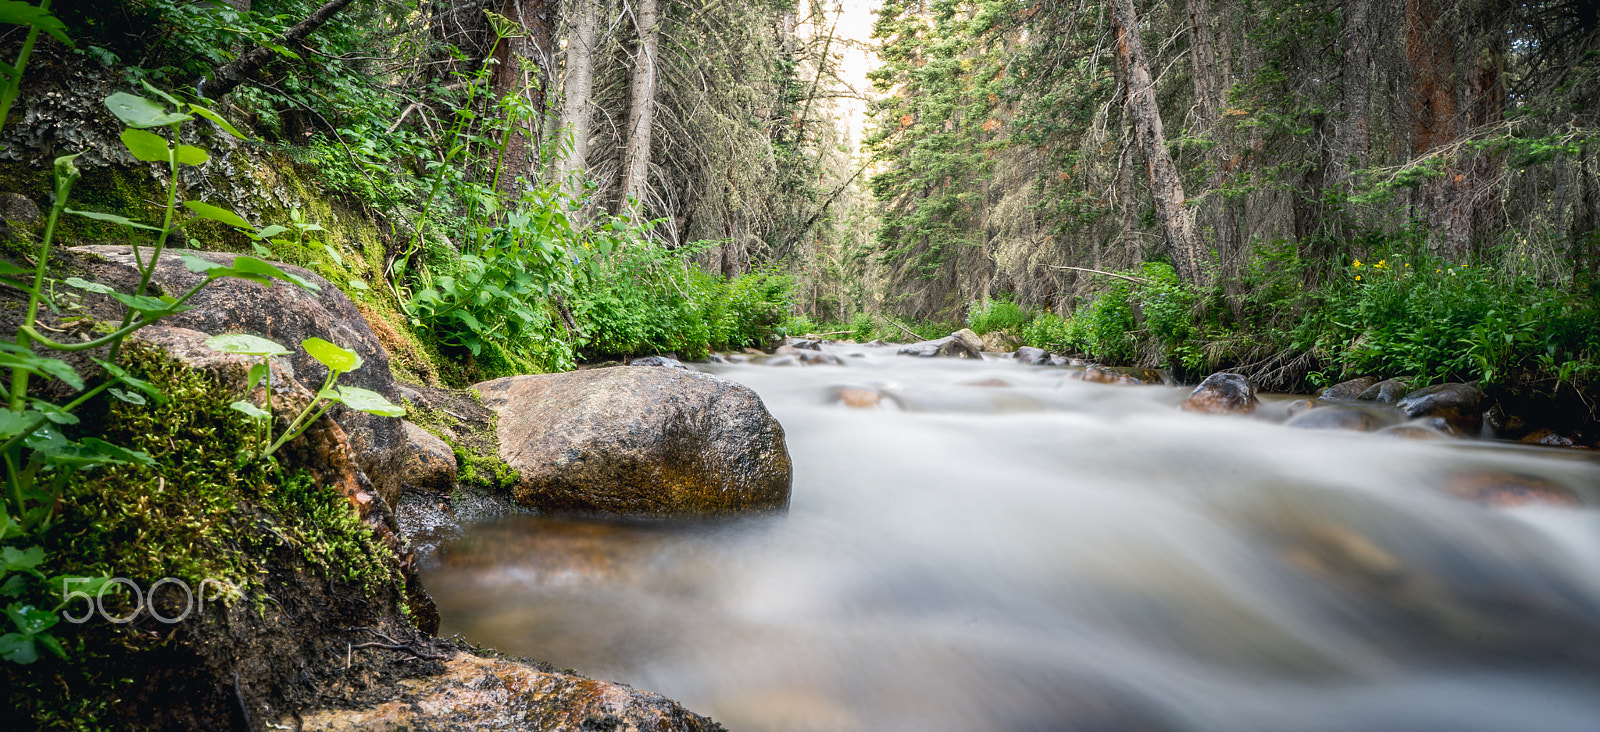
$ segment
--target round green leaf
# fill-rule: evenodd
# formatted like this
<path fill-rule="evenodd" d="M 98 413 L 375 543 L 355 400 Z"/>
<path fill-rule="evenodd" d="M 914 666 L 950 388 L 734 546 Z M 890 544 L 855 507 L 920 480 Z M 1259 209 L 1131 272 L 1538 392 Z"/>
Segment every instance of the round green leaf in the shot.
<path fill-rule="evenodd" d="M 71 277 L 64 280 L 65 284 L 73 287 L 91 292 L 103 294 L 113 292 L 114 288 L 98 283 L 87 281 L 77 277 Z"/>
<path fill-rule="evenodd" d="M 376 392 L 356 387 L 339 386 L 337 400 L 349 407 L 360 411 L 381 416 L 392 417 L 404 417 L 406 413 L 404 408 L 394 404 Z"/>
<path fill-rule="evenodd" d="M 142 129 L 128 128 L 121 133 L 120 138 L 128 150 L 136 159 L 146 162 L 168 162 L 170 150 L 166 140 L 160 136 Z"/>
<path fill-rule="evenodd" d="M 255 356 L 268 356 L 287 355 L 292 353 L 282 345 L 267 339 L 243 333 L 232 333 L 212 336 L 206 340 L 206 345 L 212 349 L 226 353 Z"/>
<path fill-rule="evenodd" d="M 141 129 L 175 124 L 193 119 L 190 115 L 169 113 L 161 105 L 146 98 L 123 92 L 119 92 L 108 97 L 105 101 L 108 108 L 127 126 Z"/>
<path fill-rule="evenodd" d="M 209 160 L 209 155 L 203 150 L 194 146 L 184 145 L 179 145 L 176 149 L 176 159 L 178 163 L 195 166 L 201 165 Z"/>
<path fill-rule="evenodd" d="M 362 365 L 362 360 L 354 351 L 348 350 L 320 338 L 314 337 L 302 341 L 302 348 L 314 358 L 332 370 L 343 372 L 348 372 L 354 370 Z"/>
<path fill-rule="evenodd" d="M 269 413 L 250 402 L 241 400 L 229 404 L 230 408 L 242 413 L 252 419 L 261 420 L 268 419 L 272 416 Z"/>

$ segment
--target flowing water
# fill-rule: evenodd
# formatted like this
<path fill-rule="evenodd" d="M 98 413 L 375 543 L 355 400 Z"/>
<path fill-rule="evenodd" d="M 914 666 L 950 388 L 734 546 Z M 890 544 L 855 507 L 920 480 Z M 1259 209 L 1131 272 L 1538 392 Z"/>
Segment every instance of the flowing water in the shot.
<path fill-rule="evenodd" d="M 890 350 L 837 346 L 848 366 L 779 367 L 735 363 L 704 368 L 754 388 L 784 427 L 796 468 L 788 515 L 704 524 L 617 524 L 523 516 L 476 526 L 447 550 L 425 579 L 443 611 L 444 633 L 661 693 L 738 731 L 1301 730 L 1600 731 L 1600 465 L 1582 453 L 1508 447 L 1473 441 L 1419 442 L 1365 434 L 1288 429 L 1268 419 L 1193 415 L 1176 410 L 1186 390 L 1154 386 L 1106 386 L 1069 379 L 1070 371 L 1009 363 L 895 358 Z M 1539 504 L 1492 509 L 1451 495 L 1451 487 L 1478 476 L 1511 473 L 1576 496 L 1582 507 Z M 876 385 L 895 398 L 868 410 L 827 402 L 835 386 Z"/>

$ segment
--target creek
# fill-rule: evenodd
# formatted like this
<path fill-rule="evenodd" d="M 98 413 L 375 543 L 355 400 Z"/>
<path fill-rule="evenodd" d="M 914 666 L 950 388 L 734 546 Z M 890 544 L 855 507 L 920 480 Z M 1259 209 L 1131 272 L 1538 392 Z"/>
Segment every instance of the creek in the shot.
<path fill-rule="evenodd" d="M 1198 416 L 1177 410 L 1187 388 L 1085 384 L 1063 369 L 1022 366 L 1006 360 L 913 359 L 862 346 L 829 346 L 848 366 L 701 365 L 703 369 L 754 388 L 784 427 L 795 468 L 788 515 L 703 523 L 625 523 L 519 516 L 471 526 L 423 576 L 444 617 L 441 633 L 661 693 L 740 732 L 1113 730 L 1311 732 L 1420 730 L 1580 732 L 1600 728 L 1600 465 L 1588 454 L 1464 440 L 1415 441 L 1358 433 L 1290 429 L 1263 417 Z M 1572 492 L 1583 508 L 1538 504 L 1493 509 L 1449 494 L 1452 483 L 1485 470 L 1530 477 Z M 894 398 L 866 410 L 827 401 L 835 386 L 876 386 Z"/>

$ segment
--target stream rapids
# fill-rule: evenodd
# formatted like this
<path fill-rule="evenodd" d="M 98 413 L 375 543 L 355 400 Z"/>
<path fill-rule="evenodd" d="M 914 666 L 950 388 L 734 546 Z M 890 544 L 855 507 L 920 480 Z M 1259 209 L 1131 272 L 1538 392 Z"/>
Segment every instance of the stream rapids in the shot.
<path fill-rule="evenodd" d="M 784 427 L 795 469 L 788 515 L 703 523 L 619 523 L 518 515 L 469 527 L 424 574 L 448 635 L 660 693 L 739 732 L 1121 730 L 1241 732 L 1444 731 L 1595 732 L 1600 723 L 1600 465 L 1590 454 L 1469 441 L 1412 441 L 1359 433 L 1291 429 L 1262 418 L 1193 415 L 1177 410 L 1188 389 L 1154 386 L 1109 386 L 1073 380 L 1068 371 L 1010 362 L 895 357 L 893 349 L 826 345 L 847 366 L 700 365 L 701 369 L 754 388 Z M 1562 486 L 1584 505 L 1491 508 L 1448 495 L 1450 482 L 1477 471 L 1510 472 Z M 845 385 L 874 386 L 892 398 L 866 410 L 828 401 Z"/>

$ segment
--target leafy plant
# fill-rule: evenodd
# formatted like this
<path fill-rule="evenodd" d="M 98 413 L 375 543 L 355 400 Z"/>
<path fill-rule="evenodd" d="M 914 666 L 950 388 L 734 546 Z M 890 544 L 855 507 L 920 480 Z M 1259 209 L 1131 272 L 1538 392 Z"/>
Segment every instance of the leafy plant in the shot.
<path fill-rule="evenodd" d="M 302 434 L 335 403 L 341 403 L 352 409 L 385 417 L 403 417 L 406 410 L 373 391 L 357 387 L 336 385 L 339 376 L 359 368 L 363 362 L 358 354 L 320 338 L 313 337 L 302 341 L 302 349 L 329 369 L 328 374 L 312 400 L 291 420 L 275 441 L 272 437 L 272 396 L 270 357 L 290 354 L 288 350 L 276 342 L 260 337 L 237 333 L 213 336 L 207 340 L 207 345 L 220 352 L 260 357 L 262 362 L 251 367 L 247 375 L 246 395 L 251 394 L 260 383 L 266 386 L 266 409 L 262 409 L 247 399 L 233 402 L 230 406 L 256 424 L 260 435 L 258 452 L 245 456 L 249 460 L 267 460 L 285 444 Z"/>

